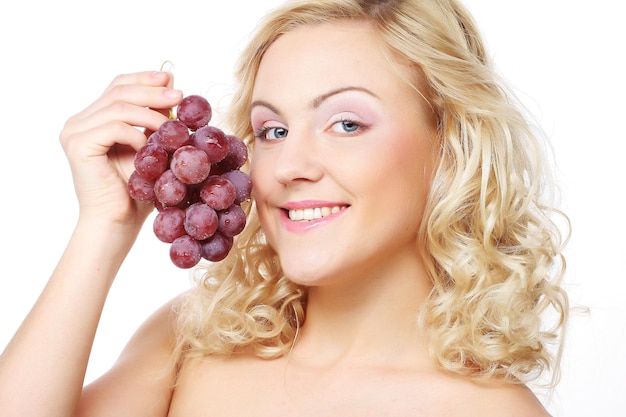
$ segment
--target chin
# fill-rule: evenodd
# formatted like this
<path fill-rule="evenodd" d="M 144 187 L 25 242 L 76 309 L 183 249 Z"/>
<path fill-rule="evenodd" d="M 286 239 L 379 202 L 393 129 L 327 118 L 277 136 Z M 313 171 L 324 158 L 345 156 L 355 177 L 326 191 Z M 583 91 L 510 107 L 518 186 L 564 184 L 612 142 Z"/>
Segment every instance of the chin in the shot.
<path fill-rule="evenodd" d="M 281 266 L 284 274 L 289 280 L 297 284 L 305 286 L 315 286 L 329 280 L 329 276 L 327 272 L 322 270 L 324 266 L 324 263 L 319 261 L 311 262 L 306 262 L 306 259 L 296 257 L 294 261 L 285 261 L 281 260 Z"/>
<path fill-rule="evenodd" d="M 275 247 L 283 273 L 291 281 L 302 286 L 323 286 L 363 273 L 361 264 L 363 260 L 361 256 L 356 259 L 353 253 L 348 253 L 335 247 L 323 247 L 292 243 L 291 245 L 280 245 Z"/>
<path fill-rule="evenodd" d="M 312 286 L 319 285 L 319 283 L 324 281 L 324 279 L 315 269 L 311 269 L 300 267 L 294 268 L 284 267 L 283 265 L 283 271 L 287 279 L 296 284 L 306 286 Z"/>

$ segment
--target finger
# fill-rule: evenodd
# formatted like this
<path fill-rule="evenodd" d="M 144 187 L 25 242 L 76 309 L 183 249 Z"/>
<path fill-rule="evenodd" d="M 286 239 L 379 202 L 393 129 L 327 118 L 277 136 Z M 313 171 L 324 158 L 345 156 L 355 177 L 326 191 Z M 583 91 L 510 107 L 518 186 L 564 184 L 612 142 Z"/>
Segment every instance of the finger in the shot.
<path fill-rule="evenodd" d="M 174 75 L 172 72 L 168 72 L 168 81 L 166 85 L 166 87 L 170 88 L 174 88 Z"/>
<path fill-rule="evenodd" d="M 116 120 L 109 120 L 107 122 L 86 130 L 62 137 L 61 142 L 64 150 L 69 160 L 85 160 L 89 158 L 106 155 L 115 144 L 119 144 L 129 146 L 138 151 L 146 142 L 146 138 L 143 132 L 136 128 L 126 123 Z"/>
<path fill-rule="evenodd" d="M 114 120 L 136 127 L 151 130 L 155 130 L 164 122 L 168 119 L 167 114 L 156 110 L 122 101 L 115 101 L 106 106 L 101 108 L 84 118 L 73 118 L 67 122 L 60 136 L 70 136 L 76 133 L 90 130 Z"/>
<path fill-rule="evenodd" d="M 115 102 L 126 102 L 138 106 L 156 109 L 168 109 L 177 105 L 182 99 L 182 91 L 171 89 L 167 87 L 159 87 L 131 84 L 122 84 L 114 87 L 107 94 L 102 96 L 83 111 L 72 117 L 73 120 L 80 120 L 89 117 L 94 113 L 105 107 L 110 105 Z"/>
<path fill-rule="evenodd" d="M 79 119 L 91 116 L 91 114 L 114 101 L 124 100 L 143 106 L 158 108 L 170 108 L 177 104 L 182 97 L 182 93 L 173 91 L 173 75 L 169 73 L 158 71 L 136 73 L 118 75 L 98 99 L 82 111 L 74 115 L 69 119 Z"/>
<path fill-rule="evenodd" d="M 120 85 L 141 85 L 152 86 L 173 87 L 173 74 L 163 71 L 145 71 L 140 72 L 117 75 L 102 94 L 105 94 L 110 90 Z"/>

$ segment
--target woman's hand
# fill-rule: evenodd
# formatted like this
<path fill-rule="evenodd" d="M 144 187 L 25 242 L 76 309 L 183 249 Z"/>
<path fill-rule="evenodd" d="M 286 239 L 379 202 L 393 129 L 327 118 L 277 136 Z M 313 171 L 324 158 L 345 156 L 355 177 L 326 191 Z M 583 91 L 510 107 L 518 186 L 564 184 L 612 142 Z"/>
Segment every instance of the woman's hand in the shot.
<path fill-rule="evenodd" d="M 116 78 L 96 101 L 84 110 L 70 118 L 66 123 L 60 136 L 60 140 L 70 164 L 80 208 L 80 217 L 110 223 L 140 227 L 153 208 L 152 204 L 133 200 L 129 195 L 127 187 L 127 180 L 134 169 L 133 162 L 136 151 L 146 143 L 148 135 L 167 120 L 170 108 L 177 105 L 182 99 L 182 92 L 172 89 L 173 79 L 170 73 L 153 71 L 121 75 Z"/>

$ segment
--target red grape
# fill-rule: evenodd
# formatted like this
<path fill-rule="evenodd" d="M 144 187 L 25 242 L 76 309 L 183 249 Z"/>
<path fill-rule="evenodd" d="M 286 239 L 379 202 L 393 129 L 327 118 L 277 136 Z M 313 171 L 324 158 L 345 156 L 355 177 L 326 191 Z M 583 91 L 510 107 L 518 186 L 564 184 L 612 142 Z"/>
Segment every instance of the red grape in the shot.
<path fill-rule="evenodd" d="M 202 257 L 211 262 L 217 262 L 223 259 L 227 256 L 233 245 L 233 237 L 226 236 L 217 231 L 208 239 L 202 242 L 201 241 L 202 253 Z"/>
<path fill-rule="evenodd" d="M 187 193 L 187 188 L 186 184 L 180 181 L 170 169 L 164 172 L 156 181 L 154 185 L 154 191 L 156 199 L 165 206 L 174 206 L 182 202 Z"/>
<path fill-rule="evenodd" d="M 218 217 L 216 211 L 207 205 L 199 202 L 200 203 L 194 203 L 185 210 L 185 215 L 184 228 L 188 235 L 197 240 L 203 240 L 207 239 L 213 235 L 217 229 L 218 225 Z"/>
<path fill-rule="evenodd" d="M 222 161 L 227 155 L 229 151 L 229 144 L 225 134 L 220 128 L 208 125 L 210 126 L 205 126 L 197 130 L 192 136 L 193 145 L 206 152 L 212 164 Z"/>
<path fill-rule="evenodd" d="M 185 184 L 198 184 L 205 180 L 209 174 L 211 166 L 207 154 L 202 150 L 192 145 L 186 145 L 179 148 L 173 153 L 170 164 L 171 169 L 175 176 Z"/>
<path fill-rule="evenodd" d="M 157 143 L 147 143 L 136 153 L 134 161 L 134 166 L 137 172 L 143 177 L 149 179 L 156 179 L 167 169 L 169 161 L 169 156 L 167 151 L 162 146 Z"/>
<path fill-rule="evenodd" d="M 212 109 L 209 102 L 204 97 L 197 95 L 191 95 L 184 98 L 177 107 L 177 118 L 183 122 L 189 129 L 194 131 L 206 125 L 210 122 L 212 115 Z"/>
<path fill-rule="evenodd" d="M 201 186 L 199 194 L 201 200 L 211 207 L 216 210 L 222 210 L 228 208 L 235 202 L 237 190 L 232 182 L 222 176 L 212 175 Z"/>
<path fill-rule="evenodd" d="M 174 240 L 171 244 L 170 249 L 170 257 L 173 263 L 180 268 L 186 269 L 195 266 L 201 259 L 202 250 L 201 243 L 195 239 L 187 235 L 183 235 Z"/>
<path fill-rule="evenodd" d="M 143 178 L 135 169 L 131 174 L 128 180 L 128 188 L 130 196 L 134 199 L 140 201 L 151 201 L 155 199 L 155 192 L 154 190 L 155 184 L 154 180 Z"/>
<path fill-rule="evenodd" d="M 167 243 L 172 243 L 177 238 L 185 234 L 186 233 L 184 225 L 186 214 L 182 209 L 175 207 L 168 207 L 159 212 L 159 213 L 155 218 L 153 224 L 153 230 L 158 239 Z"/>
<path fill-rule="evenodd" d="M 167 120 L 158 128 L 158 135 L 156 138 L 161 145 L 169 152 L 173 152 L 180 147 L 189 143 L 190 139 L 190 135 L 187 126 L 182 122 L 178 120 Z"/>
<path fill-rule="evenodd" d="M 219 168 L 224 172 L 236 170 L 242 167 L 248 159 L 248 150 L 246 144 L 239 138 L 233 135 L 226 135 L 226 138 L 229 144 L 229 149 L 228 153 L 224 159 L 218 163 Z"/>
<path fill-rule="evenodd" d="M 218 230 L 226 236 L 234 237 L 236 235 L 242 232 L 245 226 L 246 222 L 245 212 L 243 210 L 239 205 L 235 204 L 226 209 L 218 212 Z"/>
<path fill-rule="evenodd" d="M 248 174 L 244 172 L 237 170 L 229 171 L 221 175 L 222 177 L 227 179 L 235 186 L 236 192 L 236 196 L 235 203 L 240 204 L 241 202 L 249 200 L 251 196 L 252 184 L 251 180 Z"/>
<path fill-rule="evenodd" d="M 148 137 L 147 143 L 159 143 L 160 140 L 158 131 L 153 131 Z"/>

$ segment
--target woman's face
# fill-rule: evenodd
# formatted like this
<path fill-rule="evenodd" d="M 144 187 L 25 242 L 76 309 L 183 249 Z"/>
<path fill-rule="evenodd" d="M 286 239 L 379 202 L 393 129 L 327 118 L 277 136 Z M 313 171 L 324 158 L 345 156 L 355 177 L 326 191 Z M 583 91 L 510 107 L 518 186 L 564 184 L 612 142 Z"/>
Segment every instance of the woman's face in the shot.
<path fill-rule="evenodd" d="M 367 273 L 384 273 L 386 265 L 403 257 L 417 257 L 416 238 L 422 215 L 433 163 L 433 128 L 432 116 L 425 101 L 400 77 L 401 72 L 409 79 L 416 78 L 404 66 L 392 69 L 381 43 L 366 23 L 345 22 L 298 28 L 280 37 L 264 55 L 256 79 L 251 108 L 251 118 L 256 137 L 251 172 L 260 221 L 270 244 L 278 252 L 285 275 L 295 282 L 307 285 L 324 285 L 342 277 L 359 277 Z"/>

